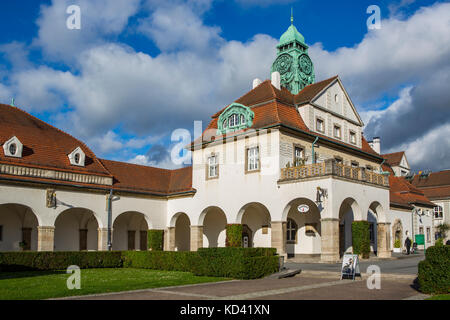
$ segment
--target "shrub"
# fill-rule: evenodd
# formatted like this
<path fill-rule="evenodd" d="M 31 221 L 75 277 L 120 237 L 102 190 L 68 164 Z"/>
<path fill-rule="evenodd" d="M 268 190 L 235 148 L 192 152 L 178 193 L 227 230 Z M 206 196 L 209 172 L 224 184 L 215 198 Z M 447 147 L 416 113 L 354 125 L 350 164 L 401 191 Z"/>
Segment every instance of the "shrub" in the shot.
<path fill-rule="evenodd" d="M 418 272 L 418 279 L 420 290 L 425 293 L 442 294 L 450 293 L 450 246 L 434 246 L 426 249 L 426 256 L 425 260 L 419 263 Z"/>
<path fill-rule="evenodd" d="M 198 260 L 198 254 L 195 252 L 183 252 L 161 251 L 127 251 L 122 253 L 123 261 L 123 266 L 129 268 L 136 268 L 171 271 L 181 271 L 190 272 L 195 261 Z"/>
<path fill-rule="evenodd" d="M 236 247 L 234 248 L 242 247 L 242 240 L 243 226 L 240 224 L 231 224 L 226 226 L 226 247 Z"/>
<path fill-rule="evenodd" d="M 71 265 L 78 265 L 81 269 L 92 268 L 118 268 L 122 267 L 122 256 L 121 252 L 8 252 L 4 253 L 0 253 L 0 271 L 16 271 L 39 270 L 62 270 Z"/>
<path fill-rule="evenodd" d="M 156 251 L 161 251 L 163 250 L 164 232 L 163 230 L 148 230 L 148 246 L 149 250 Z"/>
<path fill-rule="evenodd" d="M 276 249 L 268 248 L 218 248 L 198 249 L 199 260 L 193 266 L 193 273 L 197 275 L 210 276 L 215 276 L 228 277 L 240 279 L 256 279 L 279 271 L 279 258 L 276 254 Z"/>
<path fill-rule="evenodd" d="M 395 240 L 394 244 L 394 248 L 401 248 L 401 244 L 400 240 L 396 239 L 398 240 Z"/>
<path fill-rule="evenodd" d="M 369 223 L 366 221 L 354 221 L 352 224 L 352 232 L 353 250 L 354 254 L 360 255 L 363 259 L 368 259 L 370 255 L 370 240 Z"/>

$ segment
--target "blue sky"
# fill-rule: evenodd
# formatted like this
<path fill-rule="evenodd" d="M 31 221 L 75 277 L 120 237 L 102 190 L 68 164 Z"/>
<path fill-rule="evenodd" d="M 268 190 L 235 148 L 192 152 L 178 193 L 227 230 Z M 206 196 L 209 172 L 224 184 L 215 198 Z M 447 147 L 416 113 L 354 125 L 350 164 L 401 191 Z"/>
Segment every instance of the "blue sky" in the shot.
<path fill-rule="evenodd" d="M 0 102 L 9 103 L 14 96 L 16 105 L 85 141 L 99 157 L 173 168 L 169 159 L 171 131 L 178 128 L 193 129 L 193 120 L 202 120 L 205 127 L 211 115 L 250 89 L 252 78 L 268 78 L 277 40 L 290 24 L 290 10 L 294 9 L 295 24 L 310 46 L 310 55 L 315 65 L 318 80 L 339 74 L 364 120 L 366 137 L 382 136 L 382 152 L 405 150 L 414 169 L 450 169 L 450 96 L 443 84 L 448 83 L 450 71 L 450 6 L 448 2 L 401 0 L 396 1 L 226 0 L 95 0 L 50 0 L 46 1 L 3 1 L 0 5 L 0 23 L 3 31 L 0 35 Z M 69 30 L 65 27 L 67 6 L 73 4 L 81 6 L 82 30 Z M 367 7 L 376 4 L 381 8 L 382 26 L 380 30 L 367 30 Z"/>

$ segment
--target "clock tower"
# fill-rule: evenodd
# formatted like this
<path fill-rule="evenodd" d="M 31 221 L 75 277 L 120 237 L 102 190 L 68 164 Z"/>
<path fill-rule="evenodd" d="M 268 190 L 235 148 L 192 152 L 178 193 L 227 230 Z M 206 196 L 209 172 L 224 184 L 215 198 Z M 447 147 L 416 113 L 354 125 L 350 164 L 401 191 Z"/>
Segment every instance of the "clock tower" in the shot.
<path fill-rule="evenodd" d="M 306 86 L 315 82 L 314 66 L 308 54 L 308 47 L 305 42 L 304 37 L 301 35 L 293 24 L 293 16 L 291 16 L 291 25 L 285 33 L 281 36 L 279 44 L 277 47 L 277 57 L 271 68 L 271 72 L 279 71 L 281 78 L 281 86 L 287 88 L 292 94 L 296 95 Z"/>

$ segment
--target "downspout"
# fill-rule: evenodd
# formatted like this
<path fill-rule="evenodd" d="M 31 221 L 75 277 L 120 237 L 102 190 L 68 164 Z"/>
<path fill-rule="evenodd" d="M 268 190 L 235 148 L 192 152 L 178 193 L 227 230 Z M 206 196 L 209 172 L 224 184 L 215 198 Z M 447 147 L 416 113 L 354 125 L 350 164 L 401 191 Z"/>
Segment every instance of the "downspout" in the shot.
<path fill-rule="evenodd" d="M 315 164 L 316 163 L 315 154 L 315 144 L 318 142 L 319 138 L 317 135 L 316 138 L 312 145 L 312 164 Z"/>
<path fill-rule="evenodd" d="M 107 205 L 107 210 L 108 212 L 107 217 L 108 221 L 107 238 L 107 245 L 108 251 L 111 251 L 112 249 L 112 236 L 111 232 L 112 226 L 112 205 L 113 191 L 111 188 L 110 191 L 108 198 Z"/>

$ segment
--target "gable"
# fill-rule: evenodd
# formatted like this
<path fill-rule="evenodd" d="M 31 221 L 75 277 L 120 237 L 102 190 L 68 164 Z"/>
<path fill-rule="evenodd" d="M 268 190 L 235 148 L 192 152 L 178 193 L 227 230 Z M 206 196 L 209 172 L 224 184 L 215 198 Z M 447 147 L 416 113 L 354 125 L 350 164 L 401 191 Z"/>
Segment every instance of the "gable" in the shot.
<path fill-rule="evenodd" d="M 334 81 L 323 90 L 311 101 L 313 105 L 316 105 L 333 113 L 353 122 L 363 126 L 362 120 L 361 119 L 348 94 L 342 84 L 338 77 L 335 81 Z"/>
<path fill-rule="evenodd" d="M 400 164 L 400 166 L 405 167 L 403 168 L 407 168 L 409 169 L 410 167 L 406 158 L 406 154 L 403 154 Z"/>

